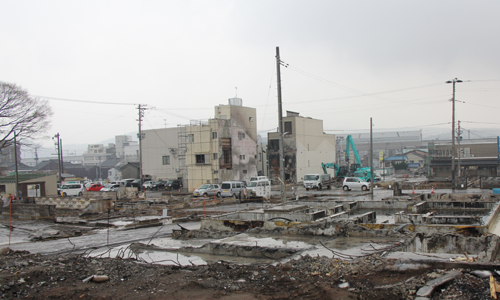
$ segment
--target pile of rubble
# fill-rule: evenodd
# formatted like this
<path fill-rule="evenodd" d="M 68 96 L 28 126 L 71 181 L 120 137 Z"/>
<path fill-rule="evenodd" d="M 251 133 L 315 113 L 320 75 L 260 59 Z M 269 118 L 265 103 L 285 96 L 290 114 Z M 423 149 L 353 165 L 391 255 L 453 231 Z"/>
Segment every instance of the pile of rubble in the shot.
<path fill-rule="evenodd" d="M 24 251 L 13 251 L 5 247 L 1 250 L 0 269 L 0 297 L 6 299 L 18 298 L 35 299 L 55 298 L 64 299 L 162 299 L 184 299 L 189 298 L 202 299 L 217 298 L 229 295 L 244 299 L 362 299 L 490 299 L 489 276 L 500 276 L 494 271 L 477 271 L 473 264 L 468 269 L 460 268 L 451 270 L 435 269 L 427 264 L 411 268 L 401 268 L 396 260 L 389 260 L 378 254 L 351 260 L 343 260 L 335 258 L 304 256 L 298 259 L 272 265 L 238 265 L 222 261 L 199 266 L 195 265 L 183 266 L 178 264 L 168 265 L 150 264 L 132 257 L 126 258 L 109 258 L 87 257 L 83 255 L 49 256 L 34 255 Z M 489 269 L 495 269 L 495 264 Z"/>

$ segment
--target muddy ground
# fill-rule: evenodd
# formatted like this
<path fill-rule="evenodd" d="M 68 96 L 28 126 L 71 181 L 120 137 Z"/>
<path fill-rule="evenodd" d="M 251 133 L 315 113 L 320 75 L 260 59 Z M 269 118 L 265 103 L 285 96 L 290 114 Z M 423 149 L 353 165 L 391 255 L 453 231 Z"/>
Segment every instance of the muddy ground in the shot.
<path fill-rule="evenodd" d="M 0 294 L 2 299 L 22 298 L 29 299 L 218 299 L 415 299 L 418 289 L 434 278 L 439 277 L 450 270 L 435 269 L 431 267 L 399 271 L 395 266 L 397 260 L 388 260 L 376 255 L 350 261 L 344 261 L 332 258 L 304 256 L 283 264 L 263 266 L 233 264 L 222 261 L 199 266 L 193 265 L 186 266 L 150 264 L 139 261 L 132 257 L 126 259 L 112 258 L 93 258 L 82 255 L 48 256 L 36 255 L 23 251 L 10 251 L 0 255 Z M 455 280 L 437 290 L 431 299 L 490 299 L 489 290 L 489 277 L 481 278 L 470 273 L 473 269 L 458 269 L 461 273 Z M 93 275 L 107 275 L 109 280 L 99 283 L 91 281 L 83 283 Z"/>

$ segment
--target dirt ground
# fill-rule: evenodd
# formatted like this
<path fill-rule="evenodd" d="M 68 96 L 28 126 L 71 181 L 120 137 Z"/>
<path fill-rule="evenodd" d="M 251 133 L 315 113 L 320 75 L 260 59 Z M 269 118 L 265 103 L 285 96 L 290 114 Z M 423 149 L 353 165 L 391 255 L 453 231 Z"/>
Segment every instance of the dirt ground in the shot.
<path fill-rule="evenodd" d="M 415 299 L 416 293 L 426 282 L 442 275 L 446 271 L 428 268 L 400 271 L 393 271 L 394 260 L 387 260 L 376 255 L 348 262 L 330 258 L 305 256 L 284 264 L 263 266 L 233 264 L 222 261 L 199 266 L 192 265 L 188 266 L 149 264 L 131 258 L 126 259 L 112 258 L 91 258 L 80 255 L 52 256 L 35 255 L 24 251 L 14 251 L 4 248 L 0 257 L 0 294 L 2 299 L 22 298 L 27 299 L 216 299 L 409 299 Z M 489 279 L 471 275 L 468 270 L 461 270 L 461 275 L 447 286 L 441 288 L 434 294 L 432 299 L 489 299 Z M 109 280 L 99 283 L 91 281 L 87 283 L 82 282 L 93 275 L 107 275 Z"/>

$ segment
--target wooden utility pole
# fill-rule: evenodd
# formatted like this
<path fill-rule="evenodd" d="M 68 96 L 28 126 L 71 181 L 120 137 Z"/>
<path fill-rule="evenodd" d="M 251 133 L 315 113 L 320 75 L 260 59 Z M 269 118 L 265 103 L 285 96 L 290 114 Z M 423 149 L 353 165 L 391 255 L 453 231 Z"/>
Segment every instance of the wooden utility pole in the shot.
<path fill-rule="evenodd" d="M 282 104 L 281 86 L 281 82 L 280 67 L 281 63 L 279 51 L 279 47 L 276 47 L 276 54 L 277 76 L 277 83 L 278 101 L 279 127 L 279 158 L 280 178 L 282 182 L 281 187 L 281 199 L 284 199 L 284 194 L 286 193 L 284 185 L 285 179 L 284 160 L 283 137 Z"/>
<path fill-rule="evenodd" d="M 141 127 L 142 123 L 142 119 L 144 116 L 144 111 L 147 109 L 143 106 L 147 106 L 139 104 L 137 110 L 138 108 L 139 120 L 138 118 L 139 125 L 138 123 L 139 129 L 138 137 L 139 141 L 139 161 L 140 159 L 139 165 L 139 169 L 140 181 L 141 185 L 138 191 L 142 191 L 142 187 L 144 183 L 143 173 L 142 168 L 142 143 L 143 135 Z"/>
<path fill-rule="evenodd" d="M 59 182 L 61 185 L 62 181 L 62 169 L 61 164 L 62 164 L 61 160 L 60 145 L 60 136 L 58 132 L 52 139 L 55 139 L 55 145 L 57 145 L 58 166 Z"/>

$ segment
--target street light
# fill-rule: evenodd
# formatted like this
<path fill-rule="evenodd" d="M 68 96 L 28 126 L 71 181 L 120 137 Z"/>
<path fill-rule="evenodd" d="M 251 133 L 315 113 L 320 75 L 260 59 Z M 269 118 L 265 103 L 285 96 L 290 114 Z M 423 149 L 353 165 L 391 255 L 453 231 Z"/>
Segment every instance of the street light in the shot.
<path fill-rule="evenodd" d="M 452 175 L 452 189 L 455 189 L 456 184 L 455 173 L 455 83 L 460 83 L 464 81 L 455 78 L 452 80 L 446 81 L 447 84 L 451 83 L 453 84 L 452 105 L 452 165 L 451 169 Z"/>

